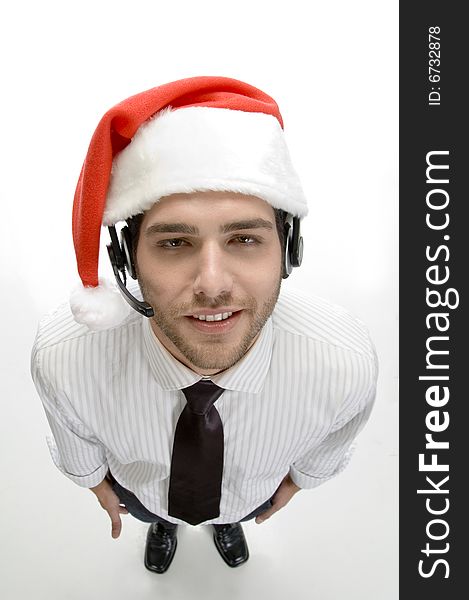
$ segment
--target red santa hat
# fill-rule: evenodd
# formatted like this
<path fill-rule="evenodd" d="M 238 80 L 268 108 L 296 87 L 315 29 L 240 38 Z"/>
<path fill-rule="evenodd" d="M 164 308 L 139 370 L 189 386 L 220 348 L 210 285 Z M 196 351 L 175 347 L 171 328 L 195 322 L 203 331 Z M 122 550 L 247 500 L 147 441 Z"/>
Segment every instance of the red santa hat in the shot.
<path fill-rule="evenodd" d="M 92 137 L 76 188 L 73 209 L 73 238 L 81 284 L 71 296 L 71 306 L 75 319 L 93 329 L 102 329 L 118 324 L 127 315 L 129 308 L 117 288 L 98 277 L 99 244 L 101 227 L 115 224 L 148 209 L 161 198 L 170 194 L 200 191 L 232 191 L 256 196 L 277 207 L 301 218 L 307 214 L 307 203 L 297 175 L 292 166 L 283 131 L 283 121 L 276 102 L 262 91 L 246 83 L 231 78 L 203 76 L 184 79 L 156 87 L 126 99 L 109 110 L 100 121 Z"/>

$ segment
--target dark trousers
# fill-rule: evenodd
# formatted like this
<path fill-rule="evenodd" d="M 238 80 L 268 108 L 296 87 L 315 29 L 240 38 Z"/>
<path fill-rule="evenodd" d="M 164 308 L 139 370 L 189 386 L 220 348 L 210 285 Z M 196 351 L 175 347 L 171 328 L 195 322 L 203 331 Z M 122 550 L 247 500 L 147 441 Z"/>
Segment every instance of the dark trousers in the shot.
<path fill-rule="evenodd" d="M 150 512 L 139 500 L 133 493 L 120 485 L 114 478 L 110 472 L 108 472 L 107 478 L 112 485 L 112 488 L 119 498 L 121 502 L 127 509 L 131 515 L 141 521 L 149 523 L 160 522 L 167 528 L 171 529 L 177 526 L 161 517 Z M 272 498 L 270 498 L 251 513 L 239 521 L 242 522 L 250 520 L 269 509 L 272 505 Z"/>

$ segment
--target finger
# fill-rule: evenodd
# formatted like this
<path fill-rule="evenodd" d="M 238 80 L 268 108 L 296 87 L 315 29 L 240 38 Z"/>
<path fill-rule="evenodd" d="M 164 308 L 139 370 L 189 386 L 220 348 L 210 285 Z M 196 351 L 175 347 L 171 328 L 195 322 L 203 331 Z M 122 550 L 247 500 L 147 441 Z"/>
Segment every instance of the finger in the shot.
<path fill-rule="evenodd" d="M 128 512 L 129 512 L 125 506 L 119 506 L 119 513 L 122 514 L 128 514 Z"/>
<path fill-rule="evenodd" d="M 114 514 L 108 513 L 111 518 L 111 525 L 112 523 L 111 534 L 112 538 L 117 539 L 121 533 L 122 523 L 120 518 L 119 513 L 112 513 Z"/>
<path fill-rule="evenodd" d="M 255 521 L 257 524 L 261 524 L 264 521 L 271 517 L 278 509 L 277 509 L 273 507 L 268 510 L 262 513 L 256 517 Z"/>

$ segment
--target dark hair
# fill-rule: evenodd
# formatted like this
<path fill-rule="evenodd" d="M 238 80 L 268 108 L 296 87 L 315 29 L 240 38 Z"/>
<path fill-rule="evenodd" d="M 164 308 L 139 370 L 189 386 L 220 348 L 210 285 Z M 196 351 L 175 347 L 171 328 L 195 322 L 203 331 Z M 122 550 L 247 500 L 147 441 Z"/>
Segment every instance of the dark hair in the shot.
<path fill-rule="evenodd" d="M 132 253 L 134 261 L 135 262 L 136 251 L 138 243 L 142 221 L 144 216 L 143 213 L 140 213 L 126 220 L 130 232 L 132 243 Z"/>
<path fill-rule="evenodd" d="M 141 225 L 143 218 L 143 212 L 126 220 L 130 231 L 132 242 L 132 251 L 135 263 L 135 257 L 140 233 Z M 284 251 L 285 237 L 284 227 L 287 214 L 286 212 L 280 209 L 274 209 L 276 226 L 282 250 Z"/>

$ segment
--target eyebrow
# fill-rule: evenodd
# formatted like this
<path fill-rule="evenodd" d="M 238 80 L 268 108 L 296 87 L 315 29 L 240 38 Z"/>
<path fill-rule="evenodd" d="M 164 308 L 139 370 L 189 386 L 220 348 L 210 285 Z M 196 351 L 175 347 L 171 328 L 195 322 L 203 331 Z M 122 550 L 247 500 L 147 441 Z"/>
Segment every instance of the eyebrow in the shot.
<path fill-rule="evenodd" d="M 183 233 L 197 235 L 199 232 L 198 228 L 185 223 L 152 223 L 145 231 L 145 236 L 150 236 L 154 234 L 161 233 Z"/>
<path fill-rule="evenodd" d="M 191 235 L 199 235 L 200 233 L 199 228 L 186 223 L 178 222 L 176 223 L 154 223 L 147 227 L 145 231 L 145 236 L 150 236 L 159 233 L 183 233 Z M 228 233 L 239 230 L 258 229 L 262 229 L 273 230 L 273 225 L 270 221 L 260 218 L 255 218 L 253 219 L 243 220 L 231 222 L 220 226 L 220 233 Z"/>

